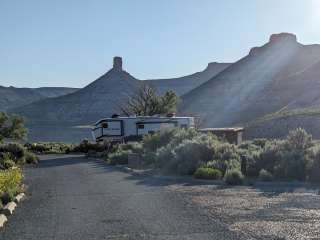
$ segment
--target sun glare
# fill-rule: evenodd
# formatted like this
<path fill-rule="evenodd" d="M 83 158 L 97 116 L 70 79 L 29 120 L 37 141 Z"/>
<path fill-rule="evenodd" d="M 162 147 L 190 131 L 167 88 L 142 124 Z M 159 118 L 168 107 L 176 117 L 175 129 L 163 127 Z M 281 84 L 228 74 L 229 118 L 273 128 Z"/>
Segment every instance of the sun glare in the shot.
<path fill-rule="evenodd" d="M 320 0 L 311 0 L 311 7 L 312 17 L 315 18 L 320 19 Z"/>

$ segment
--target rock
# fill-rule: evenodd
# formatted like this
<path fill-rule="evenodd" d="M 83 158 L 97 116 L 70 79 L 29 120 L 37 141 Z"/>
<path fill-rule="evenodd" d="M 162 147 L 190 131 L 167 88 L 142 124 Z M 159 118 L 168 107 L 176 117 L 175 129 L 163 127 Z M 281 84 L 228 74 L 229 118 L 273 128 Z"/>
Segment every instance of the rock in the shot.
<path fill-rule="evenodd" d="M 270 43 L 274 43 L 282 40 L 286 40 L 290 41 L 297 42 L 297 38 L 296 35 L 289 33 L 282 33 L 278 34 L 272 34 L 270 38 Z"/>
<path fill-rule="evenodd" d="M 249 55 L 254 56 L 252 55 L 257 55 L 260 51 L 261 53 L 261 48 L 259 47 L 255 47 L 250 50 Z"/>
<path fill-rule="evenodd" d="M 7 217 L 3 214 L 0 214 L 0 228 L 4 226 L 4 225 L 7 221 Z"/>
<path fill-rule="evenodd" d="M 23 193 L 21 193 L 17 195 L 14 200 L 16 202 L 14 203 L 19 203 L 20 202 L 25 198 L 25 194 Z"/>
<path fill-rule="evenodd" d="M 7 216 L 12 215 L 14 211 L 17 206 L 18 205 L 14 202 L 9 202 L 7 205 L 6 204 L 2 210 L 2 213 L 6 215 Z"/>
<path fill-rule="evenodd" d="M 118 71 L 122 71 L 122 58 L 117 56 L 115 58 L 114 56 L 113 63 L 113 69 L 117 70 Z"/>

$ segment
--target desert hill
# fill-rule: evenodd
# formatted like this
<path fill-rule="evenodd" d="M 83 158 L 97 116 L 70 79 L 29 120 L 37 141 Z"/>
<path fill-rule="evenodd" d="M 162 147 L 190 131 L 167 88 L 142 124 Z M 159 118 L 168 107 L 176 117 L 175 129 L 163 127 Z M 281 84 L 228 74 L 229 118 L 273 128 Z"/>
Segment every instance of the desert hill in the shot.
<path fill-rule="evenodd" d="M 122 62 L 121 58 L 115 58 L 114 65 L 112 69 L 92 83 L 82 89 L 70 94 L 59 97 L 45 99 L 41 101 L 32 103 L 26 106 L 19 108 L 11 109 L 10 112 L 18 113 L 26 117 L 27 121 L 33 123 L 48 123 L 53 124 L 73 122 L 74 123 L 91 123 L 100 118 L 109 116 L 117 111 L 119 102 L 121 102 L 139 86 L 140 82 L 125 71 L 122 70 Z"/>
<path fill-rule="evenodd" d="M 34 102 L 25 106 L 11 109 L 8 111 L 23 115 L 29 123 L 36 124 L 58 124 L 62 123 L 83 124 L 89 124 L 101 118 L 107 117 L 119 112 L 119 105 L 123 102 L 143 83 L 154 86 L 158 92 L 162 93 L 166 90 L 173 90 L 179 94 L 195 87 L 214 76 L 228 66 L 229 64 L 212 63 L 203 71 L 184 77 L 172 79 L 172 84 L 170 79 L 160 80 L 150 80 L 142 81 L 135 78 L 122 69 L 122 59 L 119 57 L 115 57 L 114 60 L 113 68 L 105 74 L 87 86 L 73 93 L 59 97 L 44 99 L 38 102 Z"/>
<path fill-rule="evenodd" d="M 0 86 L 0 111 L 5 111 L 8 109 L 22 106 L 42 99 L 50 97 L 56 97 L 71 93 L 78 89 L 72 88 L 56 87 L 34 88 L 24 88 L 6 87 Z"/>
<path fill-rule="evenodd" d="M 168 79 L 164 79 L 146 80 L 147 84 L 156 88 L 159 93 L 163 93 L 169 90 L 173 90 L 180 96 L 188 92 L 204 83 L 209 80 L 231 65 L 230 63 L 220 63 L 214 62 L 208 64 L 207 68 L 200 72 L 185 76 L 177 78 Z"/>
<path fill-rule="evenodd" d="M 230 66 L 219 74 L 197 88 L 184 95 L 180 111 L 186 113 L 191 113 L 199 116 L 202 118 L 204 126 L 215 127 L 220 127 L 237 125 L 241 125 L 270 113 L 278 112 L 283 109 L 291 109 L 316 105 L 319 103 L 320 91 L 320 45 L 305 45 L 298 43 L 295 35 L 286 33 L 271 35 L 270 41 L 262 47 L 253 48 L 247 56 Z"/>

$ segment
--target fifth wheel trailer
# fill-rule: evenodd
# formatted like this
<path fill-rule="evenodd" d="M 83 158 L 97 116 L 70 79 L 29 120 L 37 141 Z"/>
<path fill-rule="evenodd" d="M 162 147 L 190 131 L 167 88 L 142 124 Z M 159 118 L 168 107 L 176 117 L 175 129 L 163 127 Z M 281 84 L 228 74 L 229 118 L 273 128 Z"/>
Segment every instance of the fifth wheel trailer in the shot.
<path fill-rule="evenodd" d="M 139 116 L 135 117 L 122 117 L 108 118 L 102 119 L 95 123 L 92 132 L 93 137 L 95 141 L 102 141 L 106 140 L 113 141 L 123 141 L 131 137 L 137 137 L 152 133 L 166 129 L 181 128 L 194 128 L 195 122 L 193 117 L 165 117 L 143 116 Z"/>

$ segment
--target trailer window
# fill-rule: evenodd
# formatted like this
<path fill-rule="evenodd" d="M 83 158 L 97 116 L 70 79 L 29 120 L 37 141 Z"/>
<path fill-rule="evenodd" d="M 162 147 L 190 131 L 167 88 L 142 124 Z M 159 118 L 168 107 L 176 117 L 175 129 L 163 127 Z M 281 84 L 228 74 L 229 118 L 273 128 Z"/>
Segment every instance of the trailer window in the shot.
<path fill-rule="evenodd" d="M 106 122 L 104 122 L 101 124 L 102 128 L 108 128 L 108 123 Z"/>
<path fill-rule="evenodd" d="M 144 125 L 143 124 L 139 124 L 138 127 L 138 129 L 144 129 Z"/>

